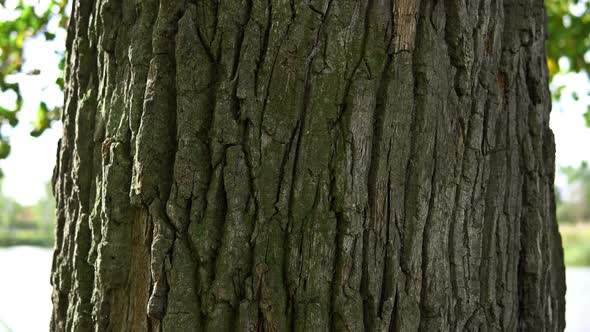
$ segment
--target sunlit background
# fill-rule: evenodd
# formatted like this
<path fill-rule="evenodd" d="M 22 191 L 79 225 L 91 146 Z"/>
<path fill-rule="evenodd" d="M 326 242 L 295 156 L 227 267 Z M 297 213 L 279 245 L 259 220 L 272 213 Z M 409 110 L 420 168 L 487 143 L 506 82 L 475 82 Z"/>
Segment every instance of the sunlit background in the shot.
<path fill-rule="evenodd" d="M 0 0 L 0 171 L 4 174 L 0 180 L 0 331 L 26 332 L 47 330 L 51 309 L 49 277 L 54 233 L 54 205 L 50 182 L 55 161 L 56 145 L 61 133 L 61 123 L 53 120 L 59 112 L 63 100 L 61 72 L 65 41 L 64 18 L 65 1 L 48 0 L 42 1 Z M 590 5 L 588 1 L 564 0 L 548 0 L 547 4 L 549 12 L 550 39 L 548 48 L 549 56 L 549 68 L 552 74 L 551 89 L 555 99 L 551 116 L 551 126 L 555 135 L 557 152 L 556 161 L 558 172 L 556 179 L 557 199 L 557 214 L 565 251 L 567 286 L 567 332 L 590 331 L 590 315 L 586 312 L 590 306 L 590 169 L 588 165 L 590 158 L 590 113 L 590 84 L 588 77 L 590 58 Z M 16 30 L 18 19 L 37 27 Z M 27 10 L 33 10 L 31 18 L 22 19 Z M 35 24 L 34 17 L 41 19 Z"/>

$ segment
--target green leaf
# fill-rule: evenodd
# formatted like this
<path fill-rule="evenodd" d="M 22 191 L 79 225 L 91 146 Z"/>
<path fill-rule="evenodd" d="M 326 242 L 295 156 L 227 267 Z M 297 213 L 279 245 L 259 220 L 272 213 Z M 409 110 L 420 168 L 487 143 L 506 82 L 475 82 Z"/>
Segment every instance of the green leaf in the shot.
<path fill-rule="evenodd" d="M 5 159 L 10 153 L 11 148 L 9 143 L 5 140 L 0 140 L 0 159 Z"/>
<path fill-rule="evenodd" d="M 62 77 L 58 77 L 55 82 L 60 88 L 62 91 L 64 88 L 64 78 Z"/>
<path fill-rule="evenodd" d="M 45 39 L 49 41 L 54 40 L 56 36 L 54 33 L 49 32 L 45 31 L 47 32 L 44 32 Z"/>

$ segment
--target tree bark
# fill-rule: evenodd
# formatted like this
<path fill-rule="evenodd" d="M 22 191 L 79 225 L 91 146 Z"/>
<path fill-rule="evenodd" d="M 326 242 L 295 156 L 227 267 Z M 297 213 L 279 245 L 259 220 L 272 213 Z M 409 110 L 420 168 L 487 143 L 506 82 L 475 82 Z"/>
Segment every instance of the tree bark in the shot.
<path fill-rule="evenodd" d="M 549 127 L 550 97 L 545 56 L 546 25 L 543 0 L 343 0 L 225 0 L 80 0 L 74 2 L 67 42 L 66 97 L 54 184 L 57 201 L 57 231 L 52 278 L 54 302 L 51 331 L 562 331 L 564 327 L 564 266 L 554 207 L 554 137 Z"/>

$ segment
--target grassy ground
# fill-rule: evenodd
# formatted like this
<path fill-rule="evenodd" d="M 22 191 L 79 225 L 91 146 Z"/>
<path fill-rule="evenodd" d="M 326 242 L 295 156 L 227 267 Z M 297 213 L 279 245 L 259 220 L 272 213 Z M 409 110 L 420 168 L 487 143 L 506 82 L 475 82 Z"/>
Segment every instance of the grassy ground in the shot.
<path fill-rule="evenodd" d="M 13 229 L 9 230 L 0 228 L 0 247 L 3 247 L 19 245 L 26 245 L 46 247 L 52 247 L 54 243 L 53 231 L 47 231 L 36 229 Z"/>
<path fill-rule="evenodd" d="M 576 224 L 560 224 L 559 228 L 562 238 L 564 250 L 565 262 L 566 266 L 590 266 L 590 223 L 578 223 Z"/>

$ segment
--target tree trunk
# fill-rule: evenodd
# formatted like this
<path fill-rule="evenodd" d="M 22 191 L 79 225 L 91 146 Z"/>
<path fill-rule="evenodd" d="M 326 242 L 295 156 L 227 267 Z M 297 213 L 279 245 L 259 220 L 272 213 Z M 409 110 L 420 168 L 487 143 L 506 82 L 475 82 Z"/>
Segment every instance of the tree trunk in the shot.
<path fill-rule="evenodd" d="M 545 56 L 545 14 L 543 0 L 305 0 L 165 0 L 74 0 L 68 39 L 66 104 L 54 184 L 57 201 L 57 236 L 53 267 L 53 331 L 560 331 L 564 329 L 564 267 L 554 205 L 554 137 L 549 127 L 550 97 Z"/>

